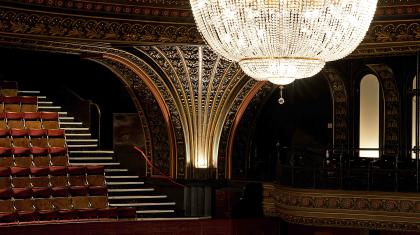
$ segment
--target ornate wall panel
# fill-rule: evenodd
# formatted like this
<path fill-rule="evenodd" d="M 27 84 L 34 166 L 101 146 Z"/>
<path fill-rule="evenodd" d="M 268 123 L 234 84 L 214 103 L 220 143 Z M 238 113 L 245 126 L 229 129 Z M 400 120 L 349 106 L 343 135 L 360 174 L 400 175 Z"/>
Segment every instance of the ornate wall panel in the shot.
<path fill-rule="evenodd" d="M 383 91 L 385 104 L 385 108 L 384 112 L 385 120 L 384 134 L 386 154 L 398 154 L 399 143 L 400 127 L 400 103 L 399 90 L 397 86 L 393 72 L 387 65 L 381 64 L 370 64 L 366 66 L 368 66 L 376 75 L 380 81 Z"/>
<path fill-rule="evenodd" d="M 196 168 L 205 167 L 218 168 L 218 177 L 225 177 L 225 165 L 224 152 L 218 152 L 226 147 L 226 142 L 223 133 L 225 127 L 229 130 L 238 107 L 256 82 L 247 78 L 236 64 L 222 60 L 207 47 L 195 46 L 158 46 L 156 47 L 137 47 L 137 49 L 162 70 L 163 76 L 168 78 L 167 85 L 173 93 L 175 107 L 170 108 L 179 111 L 181 128 L 175 128 L 183 131 L 186 149 L 186 158 L 177 158 L 178 164 L 184 161 L 191 164 L 190 167 Z"/>
<path fill-rule="evenodd" d="M 288 222 L 297 224 L 318 226 L 360 228 L 371 229 L 407 231 L 420 231 L 420 199 L 419 194 L 399 193 L 352 191 L 297 189 L 289 188 L 270 183 L 264 184 L 263 201 L 264 212 L 266 216 L 279 217 Z"/>
<path fill-rule="evenodd" d="M 330 66 L 326 66 L 322 71 L 323 76 L 324 76 L 328 83 L 330 88 L 331 96 L 333 103 L 333 114 L 334 118 L 333 123 L 333 133 L 334 147 L 337 148 L 344 147 L 348 146 L 348 133 L 349 129 L 348 124 L 348 99 L 347 95 L 346 88 L 344 81 L 338 70 Z"/>

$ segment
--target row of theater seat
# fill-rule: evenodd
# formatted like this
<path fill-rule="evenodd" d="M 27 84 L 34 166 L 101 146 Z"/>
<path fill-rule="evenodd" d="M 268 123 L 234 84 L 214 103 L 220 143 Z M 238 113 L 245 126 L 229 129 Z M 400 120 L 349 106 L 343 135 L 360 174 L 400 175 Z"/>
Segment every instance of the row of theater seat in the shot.
<path fill-rule="evenodd" d="M 38 111 L 38 98 L 34 96 L 0 96 L 0 112 L 34 112 Z"/>
<path fill-rule="evenodd" d="M 59 114 L 56 112 L 0 112 L 0 129 L 42 129 L 46 130 L 47 129 L 59 129 L 59 118 L 58 120 Z"/>
<path fill-rule="evenodd" d="M 122 208 L 112 208 L 108 206 L 108 201 L 106 196 L 80 196 L 76 197 L 61 197 L 34 199 L 0 200 L 0 222 L 21 222 L 43 220 L 52 220 L 63 219 L 67 220 L 96 218 L 132 218 L 136 216 L 135 208 L 126 207 Z"/>
<path fill-rule="evenodd" d="M 106 195 L 107 191 L 103 166 L 90 166 L 89 168 L 81 167 L 73 167 L 38 167 L 26 168 L 22 167 L 0 168 L 0 198 L 11 197 L 11 195 L 21 194 L 39 197 L 42 195 L 48 195 L 52 194 L 54 196 L 81 195 L 93 194 L 94 195 Z"/>

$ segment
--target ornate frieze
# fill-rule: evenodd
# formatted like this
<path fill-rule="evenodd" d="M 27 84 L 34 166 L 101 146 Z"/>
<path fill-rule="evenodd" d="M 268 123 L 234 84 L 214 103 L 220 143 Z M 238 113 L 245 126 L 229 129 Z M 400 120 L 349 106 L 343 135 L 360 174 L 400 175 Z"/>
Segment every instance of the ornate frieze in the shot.
<path fill-rule="evenodd" d="M 290 188 L 271 183 L 264 184 L 263 201 L 264 212 L 266 216 L 280 217 L 288 222 L 305 225 L 336 227 L 344 227 L 387 230 L 408 231 L 420 231 L 420 225 L 420 195 L 412 193 L 396 193 L 353 191 L 298 189 Z"/>
<path fill-rule="evenodd" d="M 23 35 L 34 37 L 46 37 L 65 40 L 76 40 L 96 42 L 142 44 L 175 43 L 203 43 L 194 24 L 176 24 L 170 23 L 129 20 L 124 20 L 109 18 L 68 15 L 56 13 L 34 12 L 28 10 L 0 7 L 0 33 L 4 34 Z"/>

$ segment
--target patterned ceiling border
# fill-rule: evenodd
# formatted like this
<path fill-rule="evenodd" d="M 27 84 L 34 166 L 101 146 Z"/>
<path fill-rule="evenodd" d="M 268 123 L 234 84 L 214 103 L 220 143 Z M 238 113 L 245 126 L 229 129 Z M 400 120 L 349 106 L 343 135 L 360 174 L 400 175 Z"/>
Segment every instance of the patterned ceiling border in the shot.
<path fill-rule="evenodd" d="M 26 7 L 41 7 L 48 8 L 49 11 L 58 9 L 63 10 L 70 10 L 79 14 L 84 13 L 95 14 L 99 13 L 106 14 L 113 14 L 126 17 L 131 15 L 138 16 L 167 17 L 173 17 L 178 19 L 184 21 L 188 18 L 187 21 L 193 22 L 193 18 L 189 0 L 174 0 L 170 1 L 164 0 L 139 0 L 135 1 L 129 0 L 110 1 L 102 0 L 91 0 L 89 1 L 73 0 L 4 0 L 1 2 L 6 2 Z M 399 0 L 385 0 L 381 1 L 378 1 L 375 17 L 400 17 L 410 15 L 414 15 L 420 13 L 420 5 L 416 2 L 412 0 L 401 1 Z"/>
<path fill-rule="evenodd" d="M 83 42 L 87 42 L 96 43 L 100 42 L 124 45 L 146 45 L 169 44 L 205 44 L 193 23 L 185 24 L 131 20 L 126 19 L 122 20 L 109 18 L 68 15 L 56 13 L 51 13 L 19 9 L 0 6 L 0 34 L 7 35 L 13 35 L 19 37 L 27 37 L 44 38 L 56 40 L 75 40 Z M 350 56 L 351 58 L 381 55 L 393 55 L 398 53 L 405 54 L 414 54 L 420 47 L 420 19 L 413 20 L 393 21 L 383 21 L 373 22 L 363 42 Z"/>
<path fill-rule="evenodd" d="M 264 183 L 263 188 L 263 205 L 265 216 L 279 217 L 288 222 L 298 224 L 316 226 L 341 227 L 370 229 L 381 230 L 407 231 L 419 231 L 420 229 L 420 196 L 414 193 L 396 193 L 356 191 L 297 189 L 285 187 L 272 183 Z"/>
<path fill-rule="evenodd" d="M 71 12 L 82 15 L 90 14 L 92 15 L 99 14 L 117 17 L 119 18 L 142 17 L 146 16 L 156 18 L 157 21 L 162 17 L 166 17 L 172 21 L 185 21 L 188 17 L 187 21 L 193 21 L 189 2 L 179 1 L 165 1 L 161 0 L 152 2 L 150 1 L 116 1 L 112 2 L 108 1 L 91 1 L 69 0 L 3 0 L 0 2 L 4 2 L 14 6 L 26 8 L 36 7 L 52 12 L 59 10 L 64 10 L 68 12 Z"/>
<path fill-rule="evenodd" d="M 96 42 L 103 42 L 125 44 L 148 44 L 171 43 L 177 43 L 181 44 L 190 43 L 199 44 L 203 42 L 194 24 L 179 24 L 159 22 L 118 20 L 107 18 L 101 18 L 78 16 L 73 16 L 55 13 L 36 12 L 25 10 L 3 7 L 0 7 L 0 34 L 20 36 L 27 36 L 41 38 L 47 38 L 57 40 L 74 40 Z"/>

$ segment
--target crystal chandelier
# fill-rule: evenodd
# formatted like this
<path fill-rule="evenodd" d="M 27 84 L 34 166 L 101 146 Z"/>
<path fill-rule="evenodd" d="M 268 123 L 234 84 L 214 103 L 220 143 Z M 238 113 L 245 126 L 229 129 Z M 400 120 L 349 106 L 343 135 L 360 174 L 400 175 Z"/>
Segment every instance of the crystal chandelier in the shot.
<path fill-rule="evenodd" d="M 238 62 L 245 73 L 257 80 L 267 80 L 278 85 L 285 85 L 301 78 L 310 77 L 321 71 L 326 62 L 340 59 L 351 53 L 363 39 L 375 12 L 377 0 L 190 0 L 194 17 L 200 32 L 209 45 L 219 54 L 229 60 Z"/>

